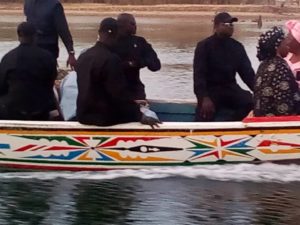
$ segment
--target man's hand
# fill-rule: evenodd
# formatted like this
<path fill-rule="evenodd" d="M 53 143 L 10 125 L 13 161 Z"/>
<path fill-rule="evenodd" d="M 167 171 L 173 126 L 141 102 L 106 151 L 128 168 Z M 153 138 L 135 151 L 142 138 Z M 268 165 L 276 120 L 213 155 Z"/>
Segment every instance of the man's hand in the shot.
<path fill-rule="evenodd" d="M 147 116 L 143 115 L 141 119 L 141 123 L 146 125 L 150 125 L 152 129 L 159 128 L 159 124 L 162 124 L 162 122 L 152 117 Z"/>
<path fill-rule="evenodd" d="M 211 120 L 213 118 L 215 111 L 215 106 L 212 100 L 208 97 L 204 97 L 201 104 L 200 112 L 200 116 L 205 120 Z"/>
<path fill-rule="evenodd" d="M 254 116 L 254 112 L 252 111 L 254 110 L 250 111 L 248 115 L 247 114 L 246 118 L 253 118 Z"/>
<path fill-rule="evenodd" d="M 75 69 L 76 62 L 77 62 L 74 54 L 72 53 L 70 53 L 67 61 L 67 67 L 69 67 L 69 64 L 72 71 L 73 70 Z"/>
<path fill-rule="evenodd" d="M 135 103 L 139 105 L 148 106 L 149 104 L 147 100 L 134 100 Z"/>

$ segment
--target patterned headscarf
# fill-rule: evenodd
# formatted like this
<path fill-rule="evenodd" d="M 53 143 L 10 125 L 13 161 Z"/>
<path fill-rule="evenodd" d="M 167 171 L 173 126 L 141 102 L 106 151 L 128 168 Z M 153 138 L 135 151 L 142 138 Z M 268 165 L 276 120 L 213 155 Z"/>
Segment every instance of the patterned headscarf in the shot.
<path fill-rule="evenodd" d="M 285 23 L 285 25 L 286 27 L 298 43 L 300 43 L 300 21 L 294 20 L 290 20 Z"/>
<path fill-rule="evenodd" d="M 261 61 L 266 59 L 271 58 L 276 56 L 276 52 L 278 47 L 284 39 L 285 37 L 284 30 L 283 32 L 282 28 L 275 26 L 270 30 L 260 35 L 258 42 L 257 51 L 257 58 Z"/>

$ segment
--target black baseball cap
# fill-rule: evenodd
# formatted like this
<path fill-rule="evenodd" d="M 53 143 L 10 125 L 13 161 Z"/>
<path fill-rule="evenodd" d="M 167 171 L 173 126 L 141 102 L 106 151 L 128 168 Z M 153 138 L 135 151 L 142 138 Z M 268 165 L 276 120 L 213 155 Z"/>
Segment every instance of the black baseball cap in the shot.
<path fill-rule="evenodd" d="M 222 13 L 218 13 L 215 17 L 214 20 L 214 24 L 216 25 L 222 23 L 228 23 L 237 22 L 238 20 L 238 18 L 234 17 L 232 17 L 229 13 L 225 12 L 220 12 Z"/>
<path fill-rule="evenodd" d="M 112 35 L 117 33 L 118 31 L 118 27 L 117 20 L 111 17 L 109 17 L 104 19 L 103 19 L 100 24 L 99 29 L 99 33 L 105 33 L 110 34 Z"/>

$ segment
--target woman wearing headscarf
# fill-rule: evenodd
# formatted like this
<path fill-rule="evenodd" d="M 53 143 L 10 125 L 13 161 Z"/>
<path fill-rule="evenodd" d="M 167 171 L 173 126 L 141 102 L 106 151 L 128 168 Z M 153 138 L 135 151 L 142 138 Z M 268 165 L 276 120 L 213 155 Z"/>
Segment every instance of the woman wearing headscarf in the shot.
<path fill-rule="evenodd" d="M 299 89 L 300 87 L 300 22 L 296 20 L 288 20 L 285 25 L 289 32 L 287 36 L 287 41 L 289 48 L 289 53 L 285 59 L 288 63 L 295 77 L 298 84 Z"/>
<path fill-rule="evenodd" d="M 288 54 L 288 48 L 285 41 L 285 36 L 283 30 L 278 27 L 273 27 L 273 28 L 260 36 L 257 49 L 257 56 L 260 62 L 261 62 L 255 78 L 254 97 L 254 116 L 286 116 L 299 114 L 300 98 L 298 86 L 292 72 L 287 63 L 283 58 Z"/>

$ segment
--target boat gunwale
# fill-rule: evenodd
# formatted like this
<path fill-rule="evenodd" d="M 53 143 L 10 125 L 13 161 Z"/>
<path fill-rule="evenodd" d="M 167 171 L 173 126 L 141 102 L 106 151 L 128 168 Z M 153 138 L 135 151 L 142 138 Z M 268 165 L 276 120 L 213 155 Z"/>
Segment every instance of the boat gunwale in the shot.
<path fill-rule="evenodd" d="M 165 122 L 159 125 L 161 127 L 153 129 L 149 126 L 137 122 L 131 123 L 122 124 L 111 126 L 106 127 L 86 125 L 81 124 L 77 122 L 59 121 L 24 121 L 2 120 L 0 123 L 0 130 L 50 130 L 75 131 L 105 131 L 109 132 L 128 131 L 142 131 L 146 132 L 159 131 L 201 131 L 224 130 L 241 130 L 265 128 L 274 128 L 291 129 L 300 128 L 300 121 L 294 121 L 258 122 L 245 123 L 243 122 Z"/>

